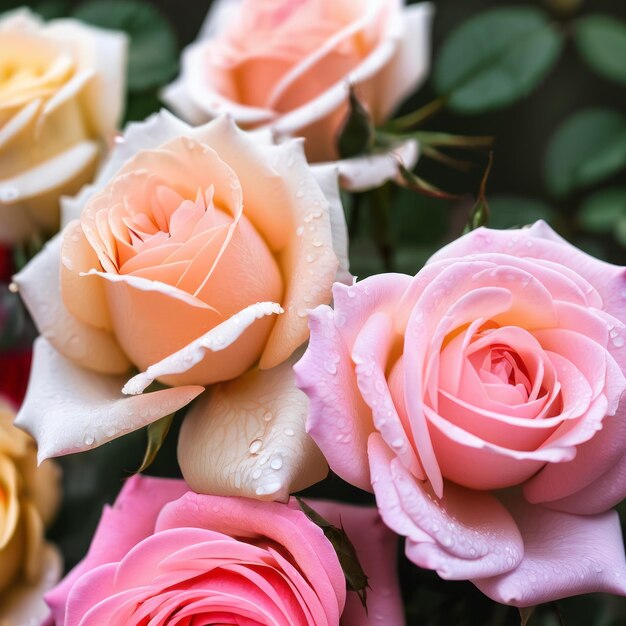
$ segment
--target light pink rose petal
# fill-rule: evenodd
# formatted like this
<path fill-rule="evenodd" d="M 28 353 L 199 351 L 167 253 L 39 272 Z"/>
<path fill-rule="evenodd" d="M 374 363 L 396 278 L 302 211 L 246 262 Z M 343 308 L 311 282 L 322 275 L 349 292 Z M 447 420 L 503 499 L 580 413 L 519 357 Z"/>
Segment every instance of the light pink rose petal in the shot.
<path fill-rule="evenodd" d="M 105 508 L 86 556 L 61 582 L 57 587 L 46 595 L 46 600 L 51 608 L 56 623 L 63 624 L 67 599 L 72 586 L 82 575 L 98 566 L 119 561 L 135 545 L 153 533 L 158 514 L 165 504 L 181 497 L 188 489 L 184 482 L 178 480 L 154 478 L 136 475 L 126 481 L 113 506 Z"/>
<path fill-rule="evenodd" d="M 626 413 L 622 407 L 615 416 L 606 417 L 602 422 L 602 429 L 588 441 L 577 447 L 576 457 L 571 462 L 554 465 L 548 465 L 524 485 L 524 496 L 530 503 L 539 503 L 549 506 L 551 502 L 568 498 L 567 503 L 563 503 L 564 510 L 580 513 L 596 512 L 595 498 L 587 504 L 584 498 L 578 498 L 577 493 L 590 487 L 620 463 L 624 454 L 624 442 L 626 438 Z M 614 477 L 620 481 L 613 486 L 613 498 L 606 494 L 612 507 L 622 499 L 621 495 L 626 487 L 626 481 L 618 474 Z M 556 508 L 561 508 L 557 503 Z"/>
<path fill-rule="evenodd" d="M 572 447 L 548 447 L 527 451 L 503 447 L 485 440 L 459 427 L 440 416 L 427 405 L 424 409 L 428 422 L 433 446 L 446 478 L 468 487 L 481 490 L 502 488 L 517 484 L 529 478 L 543 467 L 545 463 L 561 463 L 571 460 L 576 455 L 576 449 Z"/>
<path fill-rule="evenodd" d="M 624 453 L 614 466 L 590 484 L 571 495 L 564 498 L 543 503 L 546 508 L 581 515 L 590 515 L 602 513 L 607 511 L 621 502 L 626 498 L 626 453 Z"/>
<path fill-rule="evenodd" d="M 555 268 L 574 279 L 578 273 L 578 282 L 585 286 L 590 305 L 603 310 L 618 319 L 625 319 L 626 300 L 623 296 L 626 286 L 626 276 L 624 268 L 596 259 L 573 246 L 559 236 L 544 222 L 540 220 L 531 227 L 518 230 L 505 230 L 501 231 L 482 228 L 476 229 L 440 250 L 428 261 L 431 263 L 439 260 L 478 254 L 485 252 L 490 253 L 498 252 L 530 259 L 547 267 Z"/>
<path fill-rule="evenodd" d="M 401 626 L 405 624 L 404 612 L 396 568 L 396 557 L 397 537 L 389 531 L 383 523 L 376 509 L 337 503 L 311 500 L 307 503 L 323 517 L 336 526 L 343 528 L 354 546 L 364 571 L 368 579 L 367 613 L 356 593 L 348 592 L 346 606 L 341 619 L 342 626 L 378 626 L 383 618 L 386 623 L 395 626 Z"/>
<path fill-rule="evenodd" d="M 323 451 L 334 472 L 352 484 L 362 489 L 370 490 L 369 470 L 367 460 L 367 439 L 373 430 L 371 412 L 363 400 L 357 386 L 349 350 L 336 326 L 336 312 L 328 306 L 321 306 L 309 313 L 309 326 L 311 334 L 307 351 L 294 368 L 297 386 L 308 395 L 310 403 L 307 417 L 306 430 Z"/>
<path fill-rule="evenodd" d="M 192 406 L 185 418 L 179 437 L 178 458 L 183 474 L 191 488 L 198 492 L 225 495 L 236 495 L 267 500 L 287 500 L 290 493 L 303 489 L 325 477 L 328 470 L 326 462 L 313 440 L 305 431 L 308 402 L 306 395 L 295 386 L 292 359 L 270 370 L 254 369 L 235 380 L 216 385 Z"/>
<path fill-rule="evenodd" d="M 375 426 L 384 440 L 413 475 L 423 479 L 423 471 L 412 444 L 409 440 L 395 405 L 386 380 L 386 373 L 390 364 L 389 359 L 393 348 L 402 338 L 398 335 L 394 335 L 393 318 L 385 312 L 381 311 L 371 316 L 361 329 L 352 350 L 352 359 L 355 365 L 355 370 L 358 387 L 365 402 L 369 405 Z"/>
<path fill-rule="evenodd" d="M 381 515 L 388 526 L 407 537 L 406 552 L 408 558 L 419 566 L 436 570 L 442 578 L 456 580 L 493 575 L 511 570 L 520 562 L 524 550 L 522 540 L 516 525 L 509 513 L 492 494 L 465 489 L 446 482 L 443 499 L 439 499 L 427 485 L 411 476 L 378 435 L 371 435 L 369 449 L 373 485 Z M 396 497 L 390 496 L 395 491 Z"/>
<path fill-rule="evenodd" d="M 117 376 L 107 376 L 84 369 L 65 358 L 45 339 L 41 337 L 35 341 L 33 365 L 26 397 L 16 419 L 16 424 L 31 434 L 38 443 L 38 460 L 86 450 L 98 446 L 124 434 L 134 431 L 178 410 L 189 403 L 203 391 L 204 387 L 188 386 L 166 389 L 130 398 L 123 397 L 119 392 L 126 378 Z"/>
<path fill-rule="evenodd" d="M 394 311 L 396 304 L 411 280 L 409 276 L 398 274 L 388 274 L 384 276 L 375 276 L 349 287 L 336 283 L 333 288 L 334 311 L 328 307 L 320 307 L 310 314 L 309 322 L 311 333 L 308 349 L 295 367 L 297 384 L 308 395 L 311 402 L 307 422 L 307 429 L 328 460 L 333 470 L 350 483 L 369 490 L 369 469 L 367 459 L 367 439 L 373 428 L 371 413 L 359 393 L 353 368 L 349 355 L 360 328 L 370 315 L 382 310 Z M 343 449 L 348 446 L 350 451 L 348 455 Z"/>
<path fill-rule="evenodd" d="M 600 515 L 580 516 L 557 512 L 524 503 L 522 499 L 517 499 L 507 504 L 521 532 L 524 543 L 524 557 L 516 568 L 500 576 L 472 580 L 481 591 L 497 602 L 523 607 L 535 605 L 574 595 L 596 592 L 604 592 L 626 596 L 626 562 L 618 514 L 613 511 Z"/>

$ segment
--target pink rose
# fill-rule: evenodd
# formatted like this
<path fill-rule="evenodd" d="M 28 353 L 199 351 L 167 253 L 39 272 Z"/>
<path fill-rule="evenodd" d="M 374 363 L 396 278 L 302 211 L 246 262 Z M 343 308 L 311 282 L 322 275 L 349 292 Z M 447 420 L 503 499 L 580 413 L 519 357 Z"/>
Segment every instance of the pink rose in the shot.
<path fill-rule="evenodd" d="M 626 565 L 618 515 L 610 509 L 626 495 L 626 415 L 620 399 L 625 388 L 626 280 L 623 268 L 598 261 L 565 242 L 541 221 L 527 229 L 502 231 L 479 229 L 442 249 L 414 278 L 398 274 L 377 275 L 350 287 L 334 286 L 334 310 L 322 305 L 310 317 L 312 336 L 307 352 L 296 368 L 299 385 L 312 400 L 308 429 L 328 459 L 331 468 L 348 481 L 367 490 L 372 486 L 383 518 L 392 529 L 407 537 L 406 554 L 417 565 L 435 570 L 445 579 L 469 579 L 492 599 L 522 607 L 575 594 L 599 591 L 626 594 Z"/>
<path fill-rule="evenodd" d="M 163 92 L 164 101 L 177 113 L 192 123 L 200 123 L 227 111 L 239 125 L 246 127 L 270 126 L 277 137 L 300 136 L 305 138 L 309 160 L 322 161 L 336 159 L 336 134 L 347 112 L 348 85 L 353 84 L 378 125 L 384 122 L 426 77 L 429 65 L 430 24 L 433 10 L 428 2 L 407 7 L 399 0 L 218 0 L 213 6 L 196 42 L 183 53 L 181 76 Z M 402 152 L 410 167 L 415 162 L 415 145 Z M 377 165 L 389 168 L 395 160 L 386 158 Z"/>
<path fill-rule="evenodd" d="M 294 386 L 290 358 L 308 338 L 307 309 L 330 301 L 332 283 L 347 272 L 345 223 L 335 173 L 331 168 L 310 169 L 298 139 L 274 146 L 266 134 L 241 132 L 226 116 L 194 129 L 164 111 L 139 124 L 130 124 L 95 183 L 64 204 L 65 228 L 14 278 L 42 336 L 35 343 L 31 380 L 17 423 L 37 439 L 40 459 L 86 450 L 144 426 L 193 402 L 181 440 L 180 462 L 188 484 L 196 491 L 280 499 L 326 476 L 327 464 L 304 429 L 308 398 Z M 229 386 L 228 402 L 216 407 L 210 400 L 220 396 L 220 383 Z M 150 388 L 155 379 L 168 388 Z M 209 385 L 213 391 L 194 401 Z M 205 462 L 220 456 L 220 464 Z"/>
<path fill-rule="evenodd" d="M 366 626 L 380 623 L 376 616 L 385 615 L 387 625 L 400 626 L 404 623 L 395 570 L 394 539 L 382 524 L 375 510 L 327 502 L 313 502 L 315 509 L 333 523 L 343 522 L 369 574 L 371 589 L 368 594 L 369 618 L 355 593 L 346 593 L 346 583 L 335 551 L 318 526 L 311 522 L 292 501 L 291 505 L 200 495 L 188 491 L 183 481 L 136 476 L 127 481 L 113 508 L 106 508 L 87 556 L 46 598 L 52 610 L 52 624 L 68 626 L 126 626 L 130 624 L 224 624 L 294 626 Z"/>

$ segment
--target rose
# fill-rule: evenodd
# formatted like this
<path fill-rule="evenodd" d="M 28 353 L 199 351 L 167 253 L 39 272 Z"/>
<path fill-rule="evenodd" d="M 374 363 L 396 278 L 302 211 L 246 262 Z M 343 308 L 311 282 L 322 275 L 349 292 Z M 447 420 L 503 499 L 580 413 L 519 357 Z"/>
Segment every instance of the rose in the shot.
<path fill-rule="evenodd" d="M 188 491 L 183 481 L 136 476 L 127 481 L 113 508 L 106 508 L 86 558 L 46 598 L 52 610 L 53 623 L 65 626 L 138 623 L 167 624 L 178 618 L 182 623 L 269 624 L 280 626 L 365 626 L 375 623 L 376 615 L 384 615 L 387 623 L 399 626 L 404 623 L 395 570 L 394 541 L 374 509 L 318 501 L 312 505 L 332 523 L 343 523 L 370 577 L 369 618 L 355 593 L 346 593 L 346 583 L 335 551 L 318 526 L 311 522 L 292 501 L 291 506 L 232 497 L 204 496 Z"/>
<path fill-rule="evenodd" d="M 504 231 L 477 229 L 437 253 L 414 278 L 399 274 L 376 275 L 348 288 L 337 285 L 334 290 L 334 311 L 322 306 L 311 314 L 311 339 L 307 353 L 296 368 L 299 385 L 311 398 L 308 428 L 336 473 L 361 488 L 373 489 L 384 521 L 407 539 L 407 558 L 447 579 L 469 579 L 494 600 L 523 607 L 575 594 L 601 590 L 626 594 L 626 566 L 618 516 L 610 509 L 626 495 L 626 423 L 622 395 L 625 385 L 626 270 L 591 258 L 561 239 L 542 221 L 529 228 Z"/>
<path fill-rule="evenodd" d="M 200 123 L 226 111 L 243 127 L 269 126 L 277 136 L 300 136 L 306 138 L 307 154 L 312 161 L 334 160 L 337 156 L 335 145 L 337 132 L 347 113 L 348 85 L 353 85 L 377 124 L 385 121 L 398 106 L 425 79 L 429 63 L 429 33 L 433 7 L 426 3 L 405 7 L 400 0 L 224 0 L 215 3 L 197 40 L 184 51 L 181 76 L 164 91 L 163 98 L 172 109 L 192 123 Z M 416 160 L 415 146 L 408 146 L 403 153 L 409 167 Z M 381 159 L 376 165 L 388 170 L 394 159 Z M 363 180 L 353 182 L 363 188 Z M 352 180 L 352 169 L 346 176 Z"/>
<path fill-rule="evenodd" d="M 345 226 L 334 170 L 310 170 L 298 140 L 272 146 L 264 135 L 243 133 L 226 117 L 194 129 L 164 112 L 141 124 L 132 124 L 96 182 L 65 207 L 76 219 L 14 279 L 43 337 L 36 342 L 30 386 L 17 422 L 38 440 L 40 458 L 87 449 L 161 418 L 192 402 L 209 384 L 215 388 L 190 410 L 186 441 L 178 457 L 187 481 L 195 490 L 286 499 L 290 488 L 300 489 L 324 476 L 328 468 L 304 429 L 307 398 L 295 388 L 288 358 L 308 338 L 307 309 L 328 301 L 340 262 L 345 263 Z M 214 405 L 221 392 L 214 384 L 243 376 L 229 386 L 228 401 Z M 171 387 L 141 395 L 154 379 Z M 128 381 L 130 365 L 145 371 Z"/>
<path fill-rule="evenodd" d="M 14 243 L 25 239 L 36 231 L 55 232 L 59 224 L 58 200 L 62 194 L 75 194 L 83 184 L 91 180 L 106 142 L 111 141 L 120 118 L 124 98 L 126 48 L 125 34 L 95 28 L 70 19 L 54 20 L 44 24 L 38 16 L 23 9 L 0 18 L 0 198 L 0 242 Z"/>
<path fill-rule="evenodd" d="M 61 573 L 61 562 L 55 548 L 44 541 L 44 530 L 51 520 L 57 508 L 59 500 L 59 475 L 57 467 L 49 460 L 37 468 L 34 442 L 24 433 L 12 425 L 13 414 L 0 401 L 0 617 L 3 624 L 19 624 L 38 623 L 47 616 L 48 611 L 43 601 L 43 593 L 55 584 Z"/>

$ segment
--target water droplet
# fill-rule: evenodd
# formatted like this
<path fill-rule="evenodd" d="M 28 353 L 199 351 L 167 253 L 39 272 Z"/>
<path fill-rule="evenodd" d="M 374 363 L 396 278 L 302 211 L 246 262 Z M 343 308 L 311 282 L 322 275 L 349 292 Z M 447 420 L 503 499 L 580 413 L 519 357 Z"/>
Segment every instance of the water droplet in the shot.
<path fill-rule="evenodd" d="M 257 469 L 254 470 L 251 475 L 254 480 L 256 480 L 261 477 L 262 471 L 262 470 L 257 468 Z"/>
<path fill-rule="evenodd" d="M 277 470 L 281 469 L 283 465 L 283 461 L 281 457 L 280 456 L 275 456 L 271 461 L 270 463 L 270 467 L 275 470 Z"/>
<path fill-rule="evenodd" d="M 272 419 L 273 415 L 271 411 L 266 411 L 263 416 L 263 420 L 267 422 L 268 422 Z"/>
<path fill-rule="evenodd" d="M 284 432 L 286 436 L 287 436 L 291 437 L 295 435 L 295 433 L 294 429 L 290 428 L 286 428 Z"/>
<path fill-rule="evenodd" d="M 304 226 L 300 225 L 302 226 L 298 226 L 296 230 L 296 235 L 298 236 L 302 236 L 304 232 Z"/>
<path fill-rule="evenodd" d="M 249 446 L 249 453 L 252 454 L 258 454 L 261 449 L 263 444 L 261 440 L 257 438 L 252 441 Z"/>
<path fill-rule="evenodd" d="M 94 444 L 95 439 L 93 435 L 86 434 L 88 435 L 85 435 L 83 441 L 85 445 L 90 446 Z"/>

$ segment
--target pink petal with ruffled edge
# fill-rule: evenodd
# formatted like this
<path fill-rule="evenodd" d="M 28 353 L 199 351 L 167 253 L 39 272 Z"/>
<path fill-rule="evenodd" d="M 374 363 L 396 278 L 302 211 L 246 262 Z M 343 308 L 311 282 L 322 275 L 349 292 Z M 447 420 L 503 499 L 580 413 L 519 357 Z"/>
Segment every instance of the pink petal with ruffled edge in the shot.
<path fill-rule="evenodd" d="M 371 413 L 361 397 L 349 356 L 360 328 L 370 316 L 379 311 L 393 311 L 412 278 L 401 274 L 388 274 L 369 278 L 350 287 L 337 283 L 333 287 L 334 311 L 328 307 L 320 307 L 310 313 L 311 336 L 307 350 L 295 367 L 297 385 L 309 396 L 310 406 L 307 429 L 328 460 L 332 469 L 347 481 L 364 489 L 370 489 L 367 455 L 367 438 L 374 428 Z"/>
<path fill-rule="evenodd" d="M 578 516 L 552 511 L 525 503 L 521 498 L 510 502 L 508 506 L 522 534 L 524 545 L 524 557 L 516 568 L 505 574 L 492 578 L 471 580 L 481 591 L 496 601 L 521 607 L 539 604 L 574 595 L 596 592 L 603 592 L 626 595 L 626 562 L 618 514 L 614 511 L 594 516 Z"/>
<path fill-rule="evenodd" d="M 50 606 L 56 623 L 64 625 L 66 604 L 69 592 L 77 580 L 85 573 L 99 566 L 118 561 L 135 545 L 153 533 L 158 514 L 164 505 L 182 496 L 188 489 L 183 481 L 168 479 L 155 479 L 139 475 L 135 475 L 126 481 L 113 506 L 105 508 L 86 557 L 63 580 L 59 585 L 46 595 L 46 601 Z M 127 515 L 132 507 L 133 515 Z"/>
<path fill-rule="evenodd" d="M 495 497 L 485 492 L 475 492 L 446 482 L 444 498 L 438 499 L 427 485 L 411 476 L 376 433 L 370 437 L 369 452 L 373 484 L 381 516 L 389 527 L 407 537 L 406 553 L 408 558 L 419 566 L 436 570 L 442 578 L 454 580 L 493 575 L 511 570 L 521 561 L 524 550 L 523 542 L 513 518 Z"/>

